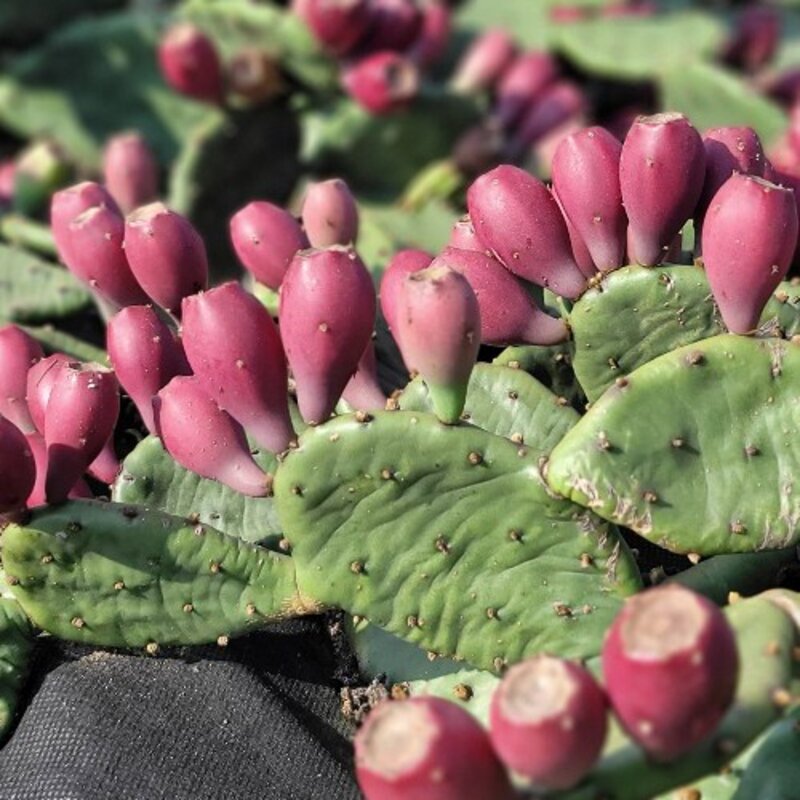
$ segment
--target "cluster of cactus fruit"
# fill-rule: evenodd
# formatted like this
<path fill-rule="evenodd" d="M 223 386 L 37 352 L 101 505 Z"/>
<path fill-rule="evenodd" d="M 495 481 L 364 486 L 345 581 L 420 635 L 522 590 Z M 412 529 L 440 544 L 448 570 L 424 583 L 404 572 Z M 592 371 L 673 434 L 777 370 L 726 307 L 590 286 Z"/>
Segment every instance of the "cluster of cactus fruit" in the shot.
<path fill-rule="evenodd" d="M 791 560 L 798 533 L 795 370 L 800 370 L 793 334 L 800 326 L 793 285 L 783 282 L 798 249 L 796 201 L 748 128 L 715 129 L 702 136 L 678 113 L 637 119 L 623 143 L 598 126 L 573 132 L 555 150 L 551 188 L 515 166 L 502 165 L 477 178 L 467 192 L 468 211 L 439 255 L 409 249 L 394 254 L 381 277 L 377 300 L 372 277 L 358 255 L 359 209 L 343 180 L 309 185 L 299 220 L 277 205 L 255 200 L 232 217 L 229 234 L 255 293 L 233 281 L 209 290 L 204 243 L 189 221 L 152 199 L 152 182 L 138 182 L 138 168 L 115 168 L 123 188 L 84 182 L 53 195 L 51 228 L 62 261 L 94 294 L 106 318 L 109 367 L 45 353 L 18 327 L 0 330 L 0 450 L 3 584 L 0 630 L 9 668 L 1 674 L 0 710 L 8 720 L 29 652 L 33 626 L 70 641 L 158 652 L 162 646 L 218 642 L 287 616 L 341 608 L 406 649 L 391 670 L 413 699 L 378 707 L 356 739 L 357 771 L 367 797 L 503 797 L 524 789 L 561 797 L 647 798 L 708 775 L 739 753 L 794 702 L 791 683 L 800 602 L 791 592 L 774 590 L 718 611 L 711 603 L 679 587 L 647 589 L 619 525 L 675 553 L 737 559 L 732 572 L 754 592 L 774 584 L 774 569 L 761 581 L 765 556 Z M 425 653 L 456 675 L 469 711 L 472 681 L 495 687 L 489 736 L 458 708 L 424 697 L 439 679 L 416 682 L 409 664 Z M 531 375 L 556 352 L 570 363 L 575 397 L 589 400 L 584 417 Z M 119 465 L 113 446 L 122 386 L 150 435 Z M 406 386 L 380 383 L 376 317 L 389 328 L 411 382 Z M 111 487 L 112 503 L 86 499 L 85 472 Z M 603 690 L 576 661 L 602 654 Z M 508 346 L 493 364 L 476 363 L 481 345 Z M 277 322 L 257 297 L 264 288 L 277 295 Z M 604 746 L 609 702 L 622 728 Z"/>

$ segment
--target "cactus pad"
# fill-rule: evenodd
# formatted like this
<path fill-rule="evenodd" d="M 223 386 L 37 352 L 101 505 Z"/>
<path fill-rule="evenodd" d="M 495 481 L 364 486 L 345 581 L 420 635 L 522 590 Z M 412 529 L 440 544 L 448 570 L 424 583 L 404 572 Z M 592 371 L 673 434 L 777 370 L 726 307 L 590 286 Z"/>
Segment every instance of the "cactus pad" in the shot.
<path fill-rule="evenodd" d="M 5 735 L 12 721 L 17 702 L 18 694 L 27 671 L 29 658 L 33 642 L 32 630 L 29 622 L 16 600 L 0 598 L 0 740 Z"/>

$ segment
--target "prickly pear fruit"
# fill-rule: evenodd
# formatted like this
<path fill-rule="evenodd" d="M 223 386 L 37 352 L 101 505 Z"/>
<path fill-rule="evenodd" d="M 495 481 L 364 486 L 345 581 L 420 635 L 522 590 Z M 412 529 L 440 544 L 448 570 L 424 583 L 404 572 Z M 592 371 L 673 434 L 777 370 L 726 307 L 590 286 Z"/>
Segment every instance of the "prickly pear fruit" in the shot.
<path fill-rule="evenodd" d="M 182 346 L 169 327 L 150 306 L 132 306 L 122 310 L 108 322 L 106 336 L 109 358 L 121 385 L 136 406 L 147 429 L 152 433 L 156 432 L 152 398 L 175 376 L 192 374 Z"/>
<path fill-rule="evenodd" d="M 417 697 L 397 702 L 386 701 L 373 710 L 355 737 L 356 773 L 359 785 L 367 800 L 408 800 L 415 797 L 430 800 L 510 800 L 514 795 L 505 772 L 491 747 L 488 736 L 477 720 L 456 704 L 434 697 Z"/>
<path fill-rule="evenodd" d="M 32 492 L 36 481 L 36 468 L 33 455 L 25 436 L 10 420 L 0 415 L 0 476 L 0 514 L 5 514 L 23 509 L 29 496 Z"/>
<path fill-rule="evenodd" d="M 553 186 L 565 214 L 587 247 L 597 268 L 603 272 L 622 266 L 625 256 L 627 220 L 622 202 L 619 174 L 619 168 L 622 145 L 612 134 L 603 128 L 596 126 L 584 129 L 563 139 L 556 152 L 552 165 Z"/>
<path fill-rule="evenodd" d="M 130 267 L 141 286 L 151 299 L 172 313 L 178 313 L 182 299 L 205 288 L 208 281 L 208 266 L 205 246 L 199 234 L 187 219 L 168 208 L 159 201 L 137 209 L 126 218 L 125 225 L 124 245 Z"/>
<path fill-rule="evenodd" d="M 629 221 L 629 239 L 633 252 L 629 254 L 635 261 L 644 266 L 652 266 L 661 262 L 674 237 L 693 214 L 699 200 L 705 178 L 705 151 L 701 137 L 686 117 L 679 113 L 669 112 L 636 119 L 623 143 L 620 164 L 620 180 L 623 202 Z"/>
<path fill-rule="evenodd" d="M 298 253 L 290 266 L 283 283 L 280 300 L 280 329 L 290 367 L 296 383 L 299 410 L 304 420 L 310 424 L 320 424 L 328 418 L 354 372 L 372 334 L 376 309 L 375 291 L 368 271 L 354 249 L 337 246 L 322 250 L 309 250 Z"/>
<path fill-rule="evenodd" d="M 381 410 L 385 408 L 387 398 L 380 386 L 378 378 L 377 359 L 373 342 L 370 340 L 358 364 L 356 371 L 350 379 L 342 394 L 343 398 L 352 408 L 363 411 Z"/>
<path fill-rule="evenodd" d="M 26 400 L 27 392 L 27 377 L 29 369 L 43 358 L 44 354 L 38 342 L 16 325 L 8 325 L 0 328 L 0 414 L 11 422 L 25 434 L 33 432 L 36 428 Z"/>
<path fill-rule="evenodd" d="M 93 207 L 104 205 L 119 214 L 119 208 L 107 189 L 95 182 L 85 181 L 55 192 L 52 196 L 50 207 L 50 221 L 52 233 L 60 258 L 67 265 L 71 256 L 69 248 L 72 237 L 69 231 L 69 226 L 76 217 Z"/>
<path fill-rule="evenodd" d="M 228 282 L 216 288 L 184 299 L 182 311 L 182 331 L 186 355 L 194 373 L 206 392 L 252 436 L 258 444 L 274 453 L 279 453 L 287 449 L 294 436 L 288 409 L 288 380 L 285 357 L 278 331 L 265 307 L 236 282 Z"/>
<path fill-rule="evenodd" d="M 340 179 L 332 179 L 326 181 L 310 184 L 307 190 L 302 209 L 302 219 L 306 234 L 312 247 L 320 248 L 336 245 L 349 245 L 355 243 L 358 235 L 359 219 L 358 209 L 355 200 L 346 183 Z"/>
<path fill-rule="evenodd" d="M 515 58 L 516 48 L 510 35 L 503 28 L 493 28 L 485 31 L 475 38 L 456 66 L 451 82 L 456 91 L 464 93 L 475 93 L 491 89 Z"/>
<path fill-rule="evenodd" d="M 398 288 L 396 324 L 398 332 L 398 343 L 405 362 L 411 368 L 419 372 L 429 389 L 435 414 L 443 423 L 452 424 L 458 422 L 464 406 L 469 378 L 479 350 L 481 329 L 481 316 L 477 297 L 466 278 L 448 266 L 433 266 L 408 275 Z"/>
<path fill-rule="evenodd" d="M 189 23 L 181 23 L 169 29 L 163 37 L 158 48 L 158 60 L 162 74 L 168 85 L 178 92 L 198 100 L 216 104 L 221 102 L 223 97 L 223 75 L 219 57 L 215 47 L 209 38 L 195 26 Z"/>
<path fill-rule="evenodd" d="M 25 437 L 32 453 L 35 465 L 36 477 L 34 485 L 27 499 L 27 504 L 30 508 L 46 504 L 46 494 L 45 487 L 47 471 L 47 449 L 42 433 L 34 432 Z M 81 477 L 68 493 L 69 499 L 80 498 L 90 498 L 94 496 L 85 481 Z"/>
<path fill-rule="evenodd" d="M 450 237 L 448 241 L 448 246 L 464 250 L 472 250 L 477 252 L 486 253 L 486 248 L 478 237 L 469 215 L 467 214 L 458 219 L 452 226 Z"/>
<path fill-rule="evenodd" d="M 510 165 L 502 165 L 474 180 L 467 193 L 467 202 L 471 219 L 479 238 L 511 272 L 547 288 L 564 297 L 577 298 L 586 287 L 586 279 L 575 262 L 566 225 L 555 198 L 541 182 L 521 169 Z"/>
<path fill-rule="evenodd" d="M 782 25 L 779 11 L 775 8 L 758 5 L 753 5 L 742 10 L 731 38 L 725 50 L 724 57 L 727 62 L 740 67 L 749 72 L 754 72 L 769 62 L 773 57 L 779 45 Z"/>
<path fill-rule="evenodd" d="M 752 176 L 734 173 L 714 196 L 704 221 L 702 237 L 703 258 L 709 283 L 725 323 L 732 333 L 747 333 L 756 327 L 764 306 L 788 270 L 797 245 L 798 225 L 796 201 L 792 190 Z"/>
<path fill-rule="evenodd" d="M 158 196 L 159 170 L 156 158 L 144 138 L 138 132 L 128 132 L 112 137 L 106 144 L 103 156 L 103 172 L 105 185 L 123 212 L 128 213 L 138 207 L 155 200 Z"/>
<path fill-rule="evenodd" d="M 433 259 L 431 254 L 421 250 L 413 249 L 405 249 L 397 252 L 390 261 L 383 273 L 379 291 L 381 310 L 389 328 L 395 338 L 397 338 L 396 325 L 396 314 L 398 287 L 407 275 L 424 269 L 429 266 Z"/>
<path fill-rule="evenodd" d="M 246 46 L 238 50 L 227 63 L 226 74 L 229 91 L 249 105 L 263 104 L 279 97 L 286 92 L 286 82 L 275 54 L 270 53 L 258 46 Z"/>
<path fill-rule="evenodd" d="M 309 247 L 308 238 L 298 222 L 288 211 L 265 201 L 253 201 L 236 213 L 230 221 L 230 233 L 233 246 L 241 262 L 259 282 L 277 291 L 292 260 L 298 251 Z"/>
<path fill-rule="evenodd" d="M 270 479 L 258 466 L 253 459 L 242 427 L 208 395 L 198 379 L 193 376 L 177 376 L 159 392 L 154 403 L 157 431 L 165 448 L 179 464 L 203 477 L 216 480 L 245 495 L 259 497 L 269 495 Z"/>
<path fill-rule="evenodd" d="M 597 268 L 592 257 L 590 252 L 583 239 L 567 215 L 554 185 L 551 191 L 559 207 L 566 225 L 573 257 L 579 269 L 587 278 L 591 279 L 597 275 Z"/>
<path fill-rule="evenodd" d="M 381 51 L 365 57 L 345 67 L 342 74 L 342 84 L 347 93 L 366 110 L 378 115 L 393 112 L 406 106 L 416 96 L 419 89 L 419 69 L 407 58 L 397 52 Z"/>
<path fill-rule="evenodd" d="M 386 51 L 401 52 L 412 45 L 420 32 L 423 19 L 417 0 L 370 0 L 370 21 L 369 28 L 358 49 L 370 52 Z"/>
<path fill-rule="evenodd" d="M 119 396 L 117 380 L 113 372 L 97 364 L 70 363 L 56 367 L 58 371 L 47 400 L 44 415 L 44 435 L 47 451 L 46 497 L 49 503 L 59 503 L 66 499 L 70 491 L 90 465 L 98 456 L 112 435 L 119 413 Z"/>
<path fill-rule="evenodd" d="M 482 343 L 499 345 L 506 344 L 554 344 L 567 338 L 568 332 L 564 321 L 552 317 L 536 307 L 523 285 L 496 260 L 489 255 L 471 250 L 462 250 L 452 247 L 446 247 L 430 266 L 435 267 L 448 267 L 465 276 L 476 296 L 480 310 Z"/>
<path fill-rule="evenodd" d="M 495 102 L 493 112 L 504 128 L 508 128 L 518 121 L 526 109 L 530 107 L 541 95 L 547 86 L 554 81 L 558 73 L 558 68 L 552 57 L 547 52 L 531 51 L 517 57 L 504 72 L 497 85 Z"/>
<path fill-rule="evenodd" d="M 426 68 L 434 64 L 442 58 L 447 50 L 452 29 L 452 11 L 444 0 L 428 0 L 421 9 L 422 19 L 420 29 L 413 43 L 408 49 L 407 54 L 411 60 L 422 68 Z"/>
<path fill-rule="evenodd" d="M 492 698 L 490 712 L 490 734 L 494 750 L 507 767 L 536 787 L 551 790 L 568 789 L 578 783 L 594 764 L 602 750 L 607 730 L 607 701 L 603 692 L 589 672 L 577 664 L 547 655 L 539 655 L 516 664 L 507 672 Z"/>
<path fill-rule="evenodd" d="M 366 31 L 371 19 L 369 0 L 306 0 L 296 6 L 298 12 L 317 40 L 326 50 L 334 55 L 343 55 L 351 51 Z"/>
<path fill-rule="evenodd" d="M 616 715 L 628 733 L 654 760 L 669 761 L 688 751 L 713 732 L 733 699 L 738 677 L 738 654 L 734 635 L 725 617 L 718 607 L 705 598 L 676 584 L 659 587 L 629 598 L 612 625 L 604 645 L 602 658 L 605 687 Z"/>

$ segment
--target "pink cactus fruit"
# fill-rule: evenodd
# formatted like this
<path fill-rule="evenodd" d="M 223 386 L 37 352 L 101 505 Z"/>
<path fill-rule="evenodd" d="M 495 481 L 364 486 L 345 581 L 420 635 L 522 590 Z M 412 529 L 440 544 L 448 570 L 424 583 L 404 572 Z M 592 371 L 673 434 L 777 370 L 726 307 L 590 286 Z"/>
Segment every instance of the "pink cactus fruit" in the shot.
<path fill-rule="evenodd" d="M 482 253 L 486 253 L 486 248 L 478 237 L 473 224 L 468 214 L 461 217 L 453 224 L 447 246 L 457 248 L 463 250 L 471 250 Z"/>
<path fill-rule="evenodd" d="M 763 5 L 753 5 L 742 10 L 737 20 L 736 26 L 724 53 L 724 59 L 729 63 L 742 68 L 748 72 L 755 72 L 769 63 L 775 55 L 780 43 L 782 20 L 778 9 Z"/>
<path fill-rule="evenodd" d="M 629 735 L 656 761 L 670 761 L 689 751 L 713 732 L 733 700 L 737 683 L 739 661 L 735 637 L 723 613 L 710 601 L 681 586 L 674 584 L 649 590 L 629 599 L 611 627 L 604 643 L 602 658 L 605 687 L 616 715 Z"/>
<path fill-rule="evenodd" d="M 597 268 L 590 252 L 583 239 L 567 215 L 554 185 L 551 191 L 561 211 L 564 220 L 566 224 L 571 247 L 574 260 L 582 273 L 589 279 L 594 278 L 597 274 Z"/>
<path fill-rule="evenodd" d="M 43 358 L 44 354 L 39 343 L 23 330 L 13 324 L 0 327 L 0 414 L 11 422 L 25 434 L 33 432 L 36 428 L 27 403 L 27 377 L 29 369 Z"/>
<path fill-rule="evenodd" d="M 558 67 L 551 55 L 545 52 L 529 51 L 518 56 L 504 72 L 497 85 L 493 112 L 504 128 L 511 128 L 518 122 L 525 110 L 531 107 L 541 97 L 545 90 L 558 77 Z"/>
<path fill-rule="evenodd" d="M 58 503 L 66 499 L 70 491 L 90 465 L 99 455 L 111 437 L 119 415 L 119 394 L 117 381 L 113 372 L 98 364 L 71 363 L 59 367 L 46 404 L 44 416 L 44 435 L 47 451 L 46 497 L 48 503 Z"/>
<path fill-rule="evenodd" d="M 640 265 L 653 266 L 661 262 L 673 238 L 693 214 L 700 198 L 705 177 L 705 151 L 701 137 L 686 117 L 679 113 L 669 112 L 636 119 L 623 144 L 620 165 L 620 182 L 624 206 L 629 220 L 632 256 Z"/>
<path fill-rule="evenodd" d="M 321 248 L 337 245 L 353 245 L 357 240 L 359 224 L 359 215 L 356 201 L 344 180 L 336 178 L 329 180 L 310 184 L 306 192 L 301 213 L 304 229 L 312 247 Z"/>
<path fill-rule="evenodd" d="M 208 395 L 196 376 L 179 376 L 172 379 L 158 394 L 154 404 L 157 430 L 165 449 L 181 466 L 203 477 L 215 480 L 244 495 L 263 498 L 270 493 L 270 477 L 256 464 L 250 452 L 243 428 Z"/>
<path fill-rule="evenodd" d="M 406 53 L 408 57 L 422 69 L 428 68 L 440 60 L 446 54 L 452 29 L 452 12 L 445 0 L 428 0 L 421 8 L 422 20 L 418 34 Z"/>
<path fill-rule="evenodd" d="M 24 509 L 29 496 L 33 491 L 36 479 L 36 468 L 33 454 L 25 436 L 20 429 L 4 416 L 0 416 L 0 476 L 0 514 L 8 514 Z"/>
<path fill-rule="evenodd" d="M 552 166 L 553 187 L 566 217 L 588 249 L 594 264 L 601 271 L 613 270 L 622 265 L 625 257 L 627 220 L 622 202 L 619 174 L 619 168 L 622 146 L 612 134 L 600 127 L 589 127 L 563 139 L 556 152 Z"/>
<path fill-rule="evenodd" d="M 323 48 L 334 55 L 344 55 L 351 51 L 367 30 L 371 20 L 369 0 L 306 0 L 295 5 L 295 11 L 299 14 Z"/>
<path fill-rule="evenodd" d="M 369 7 L 370 20 L 368 29 L 361 41 L 359 49 L 371 53 L 382 51 L 403 52 L 412 45 L 420 33 L 423 22 L 423 15 L 416 0 L 371 0 Z"/>
<path fill-rule="evenodd" d="M 604 693 L 590 673 L 577 664 L 547 655 L 538 655 L 512 666 L 492 696 L 490 711 L 490 736 L 495 751 L 508 768 L 539 789 L 562 790 L 572 788 L 586 775 L 601 754 L 607 731 L 608 703 Z"/>
<path fill-rule="evenodd" d="M 25 437 L 34 459 L 36 474 L 35 483 L 27 499 L 27 505 L 32 508 L 46 504 L 45 486 L 47 471 L 47 449 L 44 438 L 40 432 L 32 432 Z M 85 481 L 81 478 L 70 490 L 68 495 L 69 499 L 93 498 L 93 494 Z"/>
<path fill-rule="evenodd" d="M 329 417 L 348 382 L 354 373 L 372 335 L 375 320 L 376 302 L 372 281 L 366 267 L 353 249 L 338 246 L 322 250 L 309 250 L 298 253 L 290 266 L 283 283 L 280 300 L 280 329 L 289 363 L 295 382 L 300 413 L 308 424 L 320 424 Z"/>
<path fill-rule="evenodd" d="M 432 263 L 431 267 L 449 267 L 465 277 L 474 291 L 480 309 L 481 331 L 481 342 L 494 345 L 525 344 L 549 345 L 565 340 L 568 335 L 567 327 L 562 320 L 550 316 L 535 306 L 524 286 L 495 259 L 485 253 L 446 247 Z"/>
<path fill-rule="evenodd" d="M 9 206 L 13 203 L 15 191 L 17 166 L 15 159 L 12 158 L 0 160 L 0 207 L 4 208 Z"/>
<path fill-rule="evenodd" d="M 386 701 L 375 708 L 355 737 L 356 774 L 360 788 L 367 800 L 409 800 L 414 797 L 435 800 L 511 800 L 514 796 L 506 773 L 492 749 L 487 733 L 471 714 L 455 704 L 439 698 L 427 696 L 394 702 Z"/>
<path fill-rule="evenodd" d="M 156 432 L 152 398 L 175 376 L 192 374 L 181 344 L 169 327 L 150 306 L 131 306 L 121 311 L 108 322 L 106 335 L 109 358 L 121 385 L 136 406 L 147 429 L 152 433 Z"/>
<path fill-rule="evenodd" d="M 288 411 L 288 379 L 284 351 L 278 331 L 269 313 L 263 305 L 236 282 L 228 282 L 216 288 L 187 298 L 183 301 L 182 330 L 186 356 L 199 383 L 221 408 L 233 417 L 259 445 L 274 453 L 284 452 L 295 437 Z"/>
<path fill-rule="evenodd" d="M 163 203 L 157 202 L 142 207 L 129 214 L 125 222 L 124 245 L 130 267 L 142 288 L 152 300 L 172 313 L 178 313 L 182 299 L 205 288 L 208 281 L 208 264 L 205 246 L 198 232 L 186 218 L 168 209 Z"/>
<path fill-rule="evenodd" d="M 797 246 L 798 224 L 796 201 L 792 190 L 752 176 L 734 173 L 714 196 L 705 219 L 702 236 L 703 260 L 710 285 L 726 326 L 734 333 L 747 333 L 755 328 L 765 304 L 788 270 Z"/>
<path fill-rule="evenodd" d="M 230 233 L 233 246 L 239 259 L 247 270 L 251 272 L 257 281 L 277 291 L 292 260 L 298 251 L 309 247 L 308 238 L 297 221 L 288 211 L 266 201 L 253 201 L 236 213 L 230 221 Z"/>
<path fill-rule="evenodd" d="M 106 144 L 103 156 L 103 168 L 104 182 L 106 187 L 124 213 L 129 213 L 138 207 L 155 200 L 159 192 L 159 166 L 154 154 L 143 137 L 138 132 L 126 132 L 110 138 Z"/>
<path fill-rule="evenodd" d="M 396 323 L 398 288 L 408 274 L 427 268 L 433 260 L 433 255 L 425 251 L 414 249 L 405 249 L 397 252 L 387 266 L 382 276 L 379 292 L 381 311 L 393 336 L 397 341 L 398 334 Z"/>
<path fill-rule="evenodd" d="M 523 278 L 548 288 L 563 297 L 576 298 L 584 291 L 587 281 L 575 261 L 566 224 L 556 201 L 545 185 L 521 169 L 508 165 L 502 165 L 476 179 L 467 192 L 467 203 L 470 215 L 479 238 L 510 271 Z"/>
<path fill-rule="evenodd" d="M 189 23 L 181 23 L 167 30 L 160 43 L 158 49 L 158 59 L 161 72 L 167 84 L 177 92 L 201 101 L 216 104 L 222 101 L 224 92 L 222 67 L 215 46 L 207 36 L 195 26 Z"/>
<path fill-rule="evenodd" d="M 380 386 L 376 353 L 372 340 L 370 340 L 359 361 L 356 371 L 350 379 L 341 395 L 351 408 L 362 411 L 383 410 L 386 405 L 387 397 Z"/>
<path fill-rule="evenodd" d="M 448 266 L 433 266 L 407 275 L 398 288 L 396 323 L 399 335 L 397 341 L 406 364 L 421 375 L 430 393 L 434 412 L 441 421 L 451 425 L 457 423 L 463 410 L 470 375 L 480 347 L 481 323 L 480 307 L 475 293 L 465 277 Z"/>
<path fill-rule="evenodd" d="M 355 61 L 344 68 L 341 78 L 345 91 L 366 110 L 377 115 L 387 114 L 406 107 L 416 96 L 419 90 L 420 80 L 418 67 L 408 58 L 398 53 L 390 51 L 379 51 Z"/>
<path fill-rule="evenodd" d="M 456 91 L 469 94 L 492 89 L 501 76 L 514 60 L 516 53 L 516 47 L 510 35 L 503 28 L 492 28 L 486 30 L 474 39 L 457 64 L 450 83 Z"/>

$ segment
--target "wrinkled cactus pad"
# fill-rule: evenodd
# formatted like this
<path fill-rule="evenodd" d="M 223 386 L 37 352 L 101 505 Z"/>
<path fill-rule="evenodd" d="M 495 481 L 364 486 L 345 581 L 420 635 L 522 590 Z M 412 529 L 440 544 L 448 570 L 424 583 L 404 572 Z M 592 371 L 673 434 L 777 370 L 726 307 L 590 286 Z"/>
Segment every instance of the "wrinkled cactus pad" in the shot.
<path fill-rule="evenodd" d="M 12 721 L 18 698 L 18 694 L 27 671 L 33 641 L 32 630 L 29 622 L 16 600 L 3 597 L 0 601 L 0 740 L 4 735 Z"/>

